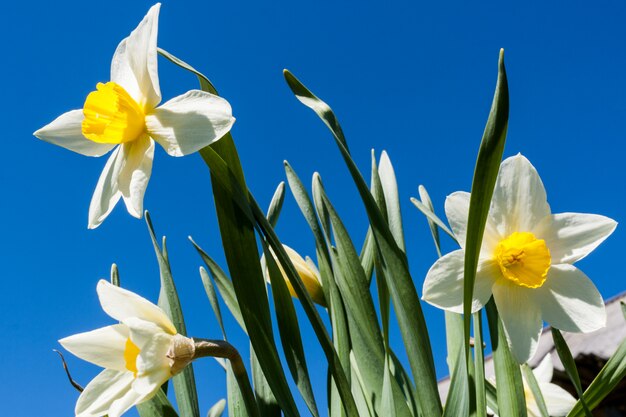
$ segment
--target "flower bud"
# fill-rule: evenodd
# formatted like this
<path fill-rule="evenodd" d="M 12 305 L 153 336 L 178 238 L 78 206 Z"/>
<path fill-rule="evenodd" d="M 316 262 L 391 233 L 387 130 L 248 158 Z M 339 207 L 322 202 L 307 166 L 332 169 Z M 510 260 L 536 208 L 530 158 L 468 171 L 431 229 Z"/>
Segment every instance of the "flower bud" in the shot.
<path fill-rule="evenodd" d="M 286 245 L 282 245 L 292 262 L 312 300 L 316 303 L 325 307 L 327 306 L 322 287 L 320 278 L 317 271 L 312 267 L 294 250 Z M 272 254 L 278 265 L 291 295 L 297 298 L 297 295 L 289 279 L 282 266 L 272 251 Z M 270 282 L 269 274 L 264 256 L 261 260 L 266 281 Z"/>

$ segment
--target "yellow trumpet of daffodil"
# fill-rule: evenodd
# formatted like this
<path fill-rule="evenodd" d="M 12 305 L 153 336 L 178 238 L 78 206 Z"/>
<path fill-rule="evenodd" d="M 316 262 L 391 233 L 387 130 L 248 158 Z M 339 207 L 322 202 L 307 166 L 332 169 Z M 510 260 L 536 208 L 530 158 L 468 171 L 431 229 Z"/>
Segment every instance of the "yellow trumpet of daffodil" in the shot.
<path fill-rule="evenodd" d="M 306 260 L 301 257 L 296 251 L 286 245 L 282 245 L 297 271 L 312 300 L 316 303 L 325 307 L 327 306 L 322 287 L 321 281 L 318 273 L 313 266 L 308 264 Z M 297 298 L 297 295 L 287 275 L 275 256 L 273 252 L 271 252 L 279 267 L 283 277 L 291 295 Z M 269 284 L 270 280 L 264 255 L 261 260 L 265 278 Z"/>
<path fill-rule="evenodd" d="M 114 54 L 111 65 L 111 81 L 97 84 L 96 89 L 87 96 L 82 109 L 67 112 L 33 134 L 38 138 L 87 156 L 101 156 L 113 150 L 98 181 L 89 209 L 88 228 L 95 228 L 101 224 L 122 197 L 131 216 L 141 218 L 143 211 L 143 199 L 151 174 L 155 147 L 154 142 L 159 143 L 169 155 L 177 157 L 193 153 L 224 136 L 234 124 L 230 104 L 222 98 L 200 90 L 192 90 L 157 107 L 161 100 L 161 95 L 157 67 L 157 38 L 160 3 L 152 7 L 136 29 L 120 43 Z"/>
<path fill-rule="evenodd" d="M 64 348 L 80 358 L 100 366 L 106 368 L 86 386 L 76 404 L 75 413 L 77 417 L 89 417 L 107 415 L 111 417 L 118 417 L 134 406 L 153 397 L 164 382 L 183 369 L 193 357 L 194 344 L 192 340 L 179 334 L 167 315 L 157 306 L 136 294 L 113 285 L 104 280 L 100 280 L 97 286 L 97 291 L 102 308 L 111 317 L 121 323 L 64 338 L 59 341 Z"/>
<path fill-rule="evenodd" d="M 588 255 L 613 232 L 617 224 L 614 220 L 600 215 L 573 213 L 551 214 L 543 184 L 535 168 L 526 158 L 519 154 L 503 161 L 498 176 L 483 237 L 473 295 L 472 312 L 480 310 L 493 295 L 512 353 L 520 364 L 528 361 L 535 353 L 544 321 L 559 329 L 570 332 L 591 332 L 606 325 L 606 313 L 602 297 L 590 279 L 572 264 Z M 470 197 L 470 193 L 456 192 L 446 198 L 445 209 L 447 218 L 461 248 L 442 257 L 428 271 L 423 287 L 423 300 L 443 309 L 459 313 L 463 312 L 464 249 L 465 245 Z"/>

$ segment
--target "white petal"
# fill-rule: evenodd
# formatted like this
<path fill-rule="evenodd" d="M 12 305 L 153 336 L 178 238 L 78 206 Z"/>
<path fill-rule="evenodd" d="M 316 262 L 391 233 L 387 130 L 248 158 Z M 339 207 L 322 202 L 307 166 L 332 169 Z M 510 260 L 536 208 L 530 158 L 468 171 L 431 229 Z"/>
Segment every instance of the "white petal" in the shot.
<path fill-rule="evenodd" d="M 108 412 L 108 417 L 119 417 L 131 408 L 136 405 L 150 398 L 156 391 L 148 395 L 139 393 L 134 390 L 135 389 L 131 389 L 126 392 L 124 396 L 113 402 Z"/>
<path fill-rule="evenodd" d="M 122 371 L 126 371 L 124 356 L 125 346 L 129 336 L 129 330 L 127 326 L 122 324 L 118 324 L 97 329 L 89 332 L 81 333 L 59 340 L 59 343 L 67 350 L 76 356 L 84 360 L 88 361 L 104 368 Z"/>
<path fill-rule="evenodd" d="M 102 156 L 114 148 L 115 144 L 102 144 L 94 142 L 84 137 L 82 133 L 82 122 L 84 118 L 83 110 L 73 110 L 63 114 L 47 125 L 33 133 L 35 137 L 48 142 L 57 145 L 86 156 Z"/>
<path fill-rule="evenodd" d="M 572 409 L 576 403 L 576 399 L 570 394 L 558 385 L 550 383 L 541 383 L 540 381 L 539 386 L 542 393 L 550 416 L 557 417 L 562 417 L 567 415 Z"/>
<path fill-rule="evenodd" d="M 607 237 L 611 235 L 617 226 L 617 222 L 605 216 L 591 214 L 573 213 L 560 213 L 545 218 L 535 229 L 536 236 L 545 240 L 550 252 L 553 264 L 571 264 L 585 257 L 604 241 Z"/>
<path fill-rule="evenodd" d="M 97 287 L 97 291 L 103 310 L 111 317 L 119 321 L 124 321 L 129 318 L 135 317 L 147 321 L 155 323 L 165 331 L 171 334 L 176 334 L 176 329 L 166 315 L 160 308 L 144 298 L 132 292 L 111 284 L 105 280 L 99 280 Z"/>
<path fill-rule="evenodd" d="M 99 417 L 108 414 L 109 409 L 115 400 L 120 399 L 130 391 L 134 375 L 130 372 L 121 372 L 113 370 L 104 370 L 89 383 L 79 397 L 75 409 L 76 417 Z"/>
<path fill-rule="evenodd" d="M 150 10 L 134 31 L 119 44 L 114 54 L 111 65 L 111 80 L 119 84 L 143 107 L 150 109 L 156 107 L 161 100 L 161 96 L 158 76 L 157 57 L 158 16 L 161 3 L 156 3 Z"/>
<path fill-rule="evenodd" d="M 132 386 L 134 391 L 143 395 L 147 395 L 153 392 L 164 384 L 168 380 L 172 377 L 172 375 L 169 367 L 162 367 L 152 370 L 151 372 L 138 375 Z"/>
<path fill-rule="evenodd" d="M 602 297 L 592 282 L 582 271 L 571 265 L 564 264 L 562 265 L 554 265 L 549 269 L 546 281 L 543 286 L 537 289 L 537 299 L 542 310 L 542 318 L 551 325 L 561 330 L 572 332 L 590 332 L 606 326 L 606 312 Z"/>
<path fill-rule="evenodd" d="M 88 229 L 93 229 L 99 226 L 106 218 L 120 199 L 121 195 L 118 185 L 118 178 L 124 162 L 123 154 L 121 151 L 121 147 L 117 147 L 111 155 L 108 160 L 99 179 L 90 204 L 89 211 Z"/>
<path fill-rule="evenodd" d="M 128 211 L 133 216 L 137 218 L 141 218 L 143 214 L 143 202 L 144 196 L 151 174 L 154 155 L 154 141 L 145 135 L 135 141 L 123 144 L 123 150 L 125 163 L 119 175 L 118 184 Z"/>
<path fill-rule="evenodd" d="M 428 272 L 423 287 L 423 299 L 434 306 L 457 313 L 463 313 L 464 250 L 457 250 L 438 259 Z M 480 310 L 488 301 L 492 293 L 492 287 L 499 272 L 496 265 L 490 260 L 480 260 L 475 283 L 472 307 L 472 313 Z"/>
<path fill-rule="evenodd" d="M 514 232 L 530 232 L 545 217 L 550 214 L 550 208 L 548 204 L 544 186 L 534 166 L 523 155 L 519 154 L 503 161 L 501 165 L 494 191 L 490 212 L 490 217 L 493 224 L 497 225 L 500 235 L 508 236 Z"/>
<path fill-rule="evenodd" d="M 496 305 L 505 330 L 511 351 L 514 357 L 520 364 L 526 362 L 533 357 L 536 351 L 538 342 L 542 328 L 541 311 L 534 298 L 533 290 L 521 287 L 502 278 L 493 287 L 493 294 Z"/>
<path fill-rule="evenodd" d="M 221 138 L 230 130 L 235 120 L 232 116 L 231 106 L 225 99 L 200 90 L 192 90 L 167 102 L 146 116 L 146 123 L 148 134 L 164 148 L 166 152 L 172 156 L 183 156 L 197 151 Z"/>
<path fill-rule="evenodd" d="M 533 374 L 538 382 L 548 383 L 551 382 L 553 375 L 553 368 L 554 368 L 551 354 L 549 352 L 533 370 Z"/>
<path fill-rule="evenodd" d="M 470 193 L 464 192 L 455 192 L 447 197 L 445 203 L 445 210 L 448 220 L 461 248 L 465 248 L 470 200 Z M 503 238 L 488 217 L 485 227 L 485 231 L 483 237 L 483 242 L 481 246 L 481 255 L 486 254 L 491 255 L 499 242 Z"/>

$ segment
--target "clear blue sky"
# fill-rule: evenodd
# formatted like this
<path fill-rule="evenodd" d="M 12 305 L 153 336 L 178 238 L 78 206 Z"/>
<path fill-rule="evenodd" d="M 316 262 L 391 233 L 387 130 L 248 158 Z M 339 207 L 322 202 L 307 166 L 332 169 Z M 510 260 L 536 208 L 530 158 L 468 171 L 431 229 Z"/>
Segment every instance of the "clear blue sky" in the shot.
<path fill-rule="evenodd" d="M 418 288 L 436 256 L 425 220 L 409 202 L 420 183 L 427 186 L 440 213 L 447 193 L 470 188 L 474 159 L 492 98 L 499 47 L 505 48 L 511 99 L 511 115 L 505 156 L 521 152 L 529 158 L 542 176 L 554 212 L 571 211 L 605 214 L 621 223 L 614 235 L 578 266 L 594 280 L 605 299 L 626 289 L 624 269 L 626 178 L 623 154 L 626 150 L 626 7 L 622 1 L 526 2 L 526 6 L 506 6 L 501 2 L 369 2 L 221 2 L 164 0 L 160 18 L 159 45 L 189 62 L 208 75 L 232 105 L 237 121 L 233 130 L 251 190 L 265 206 L 284 175 L 282 160 L 287 159 L 308 185 L 313 171 L 320 172 L 330 195 L 359 245 L 366 229 L 365 214 L 354 187 L 326 129 L 309 110 L 298 103 L 284 83 L 280 70 L 288 68 L 337 111 L 355 158 L 365 172 L 369 169 L 370 149 L 388 150 L 398 176 L 411 270 Z M 65 111 L 78 108 L 98 81 L 108 81 L 110 60 L 117 43 L 135 27 L 153 3 L 149 1 L 35 1 L 6 4 L 0 16 L 2 47 L 0 118 L 2 129 L 0 227 L 1 233 L 0 321 L 3 416 L 70 416 L 77 395 L 67 383 L 54 349 L 59 338 L 112 323 L 98 305 L 94 288 L 98 279 L 108 276 L 111 262 L 119 264 L 123 285 L 155 301 L 158 293 L 158 270 L 144 222 L 130 217 L 120 205 L 97 231 L 87 231 L 87 206 L 106 159 L 85 157 L 35 139 L 31 133 Z M 159 234 L 168 235 L 171 260 L 191 335 L 217 338 L 220 334 L 198 277 L 199 258 L 185 237 L 191 235 L 224 265 L 207 170 L 198 155 L 171 159 L 159 147 L 145 201 Z M 277 230 L 283 241 L 304 254 L 313 254 L 313 240 L 289 194 Z M 195 364 L 203 412 L 226 393 L 222 369 L 211 359 Z M 160 78 L 164 100 L 196 87 L 196 79 L 161 59 Z M 304 339 L 312 353 L 309 364 L 320 407 L 325 403 L 325 373 L 321 353 L 311 329 L 304 324 Z M 425 305 L 439 376 L 445 375 L 443 313 Z M 85 385 L 97 372 L 96 368 L 67 355 L 76 378 Z M 236 331 L 233 341 L 245 352 L 248 347 Z"/>

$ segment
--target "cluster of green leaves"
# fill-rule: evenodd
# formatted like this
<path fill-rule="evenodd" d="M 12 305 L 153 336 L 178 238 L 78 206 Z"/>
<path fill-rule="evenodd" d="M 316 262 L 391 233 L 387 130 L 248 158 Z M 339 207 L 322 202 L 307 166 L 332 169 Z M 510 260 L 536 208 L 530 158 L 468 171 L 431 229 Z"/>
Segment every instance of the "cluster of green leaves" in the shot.
<path fill-rule="evenodd" d="M 521 372 L 536 397 L 542 416 L 547 416 L 546 407 L 530 368 L 519 366 L 510 353 L 495 304 L 490 302 L 486 309 L 498 389 L 485 378 L 481 313 L 469 314 L 480 245 L 505 141 L 508 121 L 508 87 L 502 51 L 494 99 L 478 154 L 472 187 L 465 256 L 465 276 L 464 285 L 465 315 L 446 313 L 446 328 L 451 385 L 443 406 L 440 400 L 428 332 L 406 254 L 395 172 L 385 151 L 378 160 L 373 152 L 369 186 L 354 161 L 338 120 L 330 107 L 287 70 L 284 74 L 287 84 L 300 102 L 314 111 L 329 129 L 358 190 L 370 225 L 365 240 L 358 246 L 349 235 L 318 174 L 314 174 L 310 193 L 289 163 L 284 162 L 288 187 L 311 231 L 315 244 L 317 265 L 328 307 L 322 308 L 314 304 L 274 230 L 285 198 L 285 183 L 280 183 L 266 213 L 262 211 L 247 186 L 233 139 L 230 134 L 200 152 L 210 171 L 218 221 L 228 268 L 226 273 L 195 241 L 191 240 L 206 267 L 200 268 L 200 276 L 225 341 L 227 337 L 219 298 L 249 337 L 251 380 L 244 368 L 220 359 L 226 375 L 229 415 L 233 417 L 300 417 L 286 373 L 288 371 L 311 415 L 389 417 L 486 416 L 488 407 L 501 416 L 527 416 Z M 559 355 L 581 398 L 570 416 L 587 415 L 626 376 L 626 341 L 584 393 L 572 357 L 557 329 L 553 333 Z M 314 394 L 294 302 L 300 303 L 328 362 L 328 411 L 319 411 Z M 160 306 L 169 314 L 180 333 L 186 334 L 183 316 L 170 269 L 165 238 L 159 246 L 150 219 L 146 216 L 161 272 Z M 193 370 L 190 366 L 172 380 L 180 416 L 200 417 Z M 436 214 L 426 189 L 420 186 L 418 199 L 411 200 L 426 217 L 439 255 L 439 230 L 456 238 Z M 138 407 L 142 417 L 177 416 L 163 388 L 156 397 Z M 194 68 L 161 49 L 158 53 L 197 76 L 203 90 L 218 94 L 211 82 Z M 398 348 L 390 344 L 389 329 L 394 319 L 402 337 L 409 370 L 398 359 Z M 217 417 L 225 411 L 225 399 L 213 405 L 207 415 Z M 271 287 L 271 301 L 259 257 L 264 254 Z M 292 299 L 282 273 L 286 273 L 299 299 Z M 272 313 L 278 328 L 278 342 L 272 326 Z M 330 328 L 325 325 L 322 315 L 327 315 Z M 470 337 L 473 321 L 473 345 Z M 287 366 L 281 361 L 281 351 Z"/>

